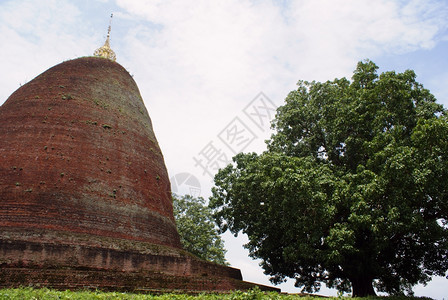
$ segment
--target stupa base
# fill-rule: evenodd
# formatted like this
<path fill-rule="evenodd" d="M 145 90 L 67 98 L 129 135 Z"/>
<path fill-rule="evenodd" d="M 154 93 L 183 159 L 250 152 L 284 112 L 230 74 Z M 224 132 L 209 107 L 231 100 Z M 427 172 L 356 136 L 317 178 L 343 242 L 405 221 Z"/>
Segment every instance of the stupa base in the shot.
<path fill-rule="evenodd" d="M 19 287 L 24 286 L 45 287 L 63 290 L 83 290 L 87 289 L 94 290 L 159 293 L 172 292 L 198 293 L 205 292 L 229 292 L 235 290 L 247 290 L 257 286 L 262 290 L 281 291 L 275 288 L 242 281 L 241 271 L 237 269 L 208 262 L 201 260 L 182 250 L 156 245 L 147 245 L 146 250 L 142 250 L 142 242 L 139 249 L 129 250 L 106 248 L 89 245 L 50 243 L 40 243 L 23 240 L 0 239 L 0 287 Z"/>

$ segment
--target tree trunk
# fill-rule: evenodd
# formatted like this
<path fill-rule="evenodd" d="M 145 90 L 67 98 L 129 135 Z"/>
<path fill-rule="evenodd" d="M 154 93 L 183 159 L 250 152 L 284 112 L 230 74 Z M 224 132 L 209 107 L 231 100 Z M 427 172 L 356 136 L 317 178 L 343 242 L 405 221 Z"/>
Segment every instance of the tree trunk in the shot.
<path fill-rule="evenodd" d="M 352 297 L 359 297 L 376 296 L 372 283 L 373 280 L 368 277 L 365 277 L 361 276 L 351 280 L 352 286 Z"/>

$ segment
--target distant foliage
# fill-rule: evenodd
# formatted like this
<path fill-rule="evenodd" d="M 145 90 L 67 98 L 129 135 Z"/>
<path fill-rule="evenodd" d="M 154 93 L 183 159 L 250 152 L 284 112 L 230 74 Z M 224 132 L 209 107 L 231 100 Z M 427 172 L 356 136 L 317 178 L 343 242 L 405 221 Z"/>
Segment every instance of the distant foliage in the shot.
<path fill-rule="evenodd" d="M 202 197 L 194 198 L 189 195 L 181 196 L 173 195 L 174 216 L 176 220 L 178 230 L 184 249 L 204 260 L 226 265 L 224 244 L 219 234 L 213 218 L 211 209 L 206 206 L 205 201 Z"/>
<path fill-rule="evenodd" d="M 262 266 L 276 284 L 288 277 L 296 279 L 296 284 L 309 292 L 318 291 L 322 282 L 341 291 L 352 291 L 355 296 L 375 295 L 374 289 L 392 294 L 412 293 L 412 286 L 429 281 L 432 275 L 444 276 L 448 268 L 448 121 L 446 111 L 429 91 L 417 82 L 414 71 L 377 73 L 378 67 L 371 61 L 359 62 L 351 81 L 344 78 L 325 82 L 313 82 L 299 81 L 297 90 L 290 92 L 283 106 L 279 107 L 273 126 L 275 133 L 267 143 L 269 149 L 260 155 L 253 153 L 240 153 L 233 158 L 234 163 L 219 171 L 215 178 L 215 185 L 210 203 L 222 231 L 229 230 L 235 234 L 241 231 L 249 236 L 248 248 L 252 257 L 262 259 Z"/>

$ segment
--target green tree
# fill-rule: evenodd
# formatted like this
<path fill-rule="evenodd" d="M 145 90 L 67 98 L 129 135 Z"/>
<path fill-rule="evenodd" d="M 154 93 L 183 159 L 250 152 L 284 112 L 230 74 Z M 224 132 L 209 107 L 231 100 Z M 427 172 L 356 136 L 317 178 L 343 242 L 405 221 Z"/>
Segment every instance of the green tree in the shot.
<path fill-rule="evenodd" d="M 220 264 L 228 265 L 225 259 L 225 253 L 224 244 L 218 232 L 213 218 L 211 209 L 205 204 L 205 200 L 201 197 L 195 198 L 189 195 L 179 196 L 173 194 L 173 201 L 174 215 L 181 240 L 184 249 L 202 259 Z"/>
<path fill-rule="evenodd" d="M 278 109 L 273 125 L 275 132 L 267 142 L 268 150 L 259 155 L 253 153 L 239 154 L 232 158 L 234 162 L 218 172 L 210 201 L 216 220 L 222 231 L 229 230 L 235 234 L 241 231 L 249 236 L 247 246 L 252 257 L 262 259 L 262 266 L 274 283 L 282 282 L 288 277 L 295 278 L 297 286 L 309 292 L 319 291 L 321 282 L 356 296 L 375 295 L 374 287 L 390 294 L 412 293 L 412 285 L 429 282 L 432 275 L 445 275 L 448 268 L 447 216 L 448 210 L 448 121 L 443 108 L 429 91 L 416 81 L 416 74 L 409 70 L 402 73 L 386 72 L 378 76 L 376 64 L 368 60 L 358 63 L 351 82 L 344 78 L 322 83 L 299 81 L 298 88 L 289 94 L 284 105 Z"/>

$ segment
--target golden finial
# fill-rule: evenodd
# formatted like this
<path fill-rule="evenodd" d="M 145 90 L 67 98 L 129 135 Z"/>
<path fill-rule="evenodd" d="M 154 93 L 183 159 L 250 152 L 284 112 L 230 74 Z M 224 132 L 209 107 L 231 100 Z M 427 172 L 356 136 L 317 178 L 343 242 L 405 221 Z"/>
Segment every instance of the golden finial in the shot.
<path fill-rule="evenodd" d="M 111 14 L 110 22 L 109 24 L 107 36 L 106 40 L 103 46 L 95 50 L 94 55 L 95 56 L 103 57 L 114 61 L 116 60 L 116 56 L 114 51 L 110 48 L 110 44 L 109 41 L 110 37 L 111 25 L 113 14 Z"/>

